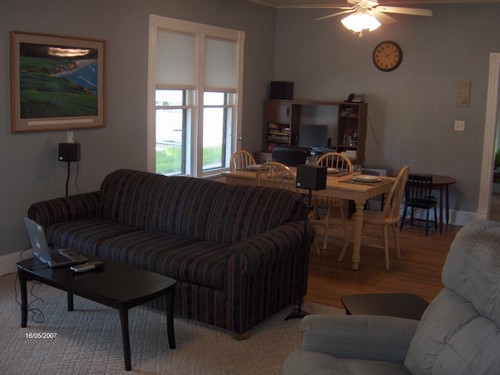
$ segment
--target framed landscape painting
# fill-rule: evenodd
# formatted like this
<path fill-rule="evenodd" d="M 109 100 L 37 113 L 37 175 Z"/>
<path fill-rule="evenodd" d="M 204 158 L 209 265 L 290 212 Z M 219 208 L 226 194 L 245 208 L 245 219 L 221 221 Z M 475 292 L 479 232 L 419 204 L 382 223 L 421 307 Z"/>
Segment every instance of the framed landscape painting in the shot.
<path fill-rule="evenodd" d="M 18 32 L 12 31 L 11 36 L 11 129 L 13 133 L 20 132 L 75 129 L 95 128 L 105 126 L 105 41 L 78 38 Z"/>

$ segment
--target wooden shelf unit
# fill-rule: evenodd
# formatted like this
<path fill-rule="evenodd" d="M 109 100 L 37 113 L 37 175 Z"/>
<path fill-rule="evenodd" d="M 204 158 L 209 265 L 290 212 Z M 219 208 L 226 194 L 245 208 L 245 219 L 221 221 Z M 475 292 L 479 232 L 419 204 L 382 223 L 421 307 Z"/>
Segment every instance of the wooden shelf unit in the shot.
<path fill-rule="evenodd" d="M 367 124 L 367 103 L 345 103 L 339 103 L 337 137 L 336 148 L 339 152 L 351 150 L 356 151 L 356 158 L 353 163 L 359 164 L 363 163 L 365 155 L 366 132 Z"/>
<path fill-rule="evenodd" d="M 301 116 L 301 108 L 304 106 L 333 106 L 338 107 L 337 125 L 336 138 L 332 146 L 339 152 L 351 150 L 356 152 L 356 159 L 351 159 L 353 163 L 362 164 L 365 156 L 365 150 L 367 119 L 367 103 L 338 102 L 334 101 L 292 100 L 267 99 L 264 104 L 264 152 L 271 152 L 274 147 L 279 146 L 294 146 L 298 144 Z"/>
<path fill-rule="evenodd" d="M 271 151 L 274 146 L 291 146 L 295 144 L 298 136 L 300 116 L 300 107 L 296 105 L 295 106 L 291 100 L 277 100 L 271 99 L 265 101 L 264 117 L 265 115 L 265 136 L 266 150 Z"/>

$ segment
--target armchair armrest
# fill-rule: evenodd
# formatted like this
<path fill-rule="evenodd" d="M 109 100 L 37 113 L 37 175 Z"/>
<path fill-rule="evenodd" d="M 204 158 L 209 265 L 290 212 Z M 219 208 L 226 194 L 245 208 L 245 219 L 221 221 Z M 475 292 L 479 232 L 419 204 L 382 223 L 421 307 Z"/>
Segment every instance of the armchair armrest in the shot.
<path fill-rule="evenodd" d="M 304 333 L 302 345 L 302 350 L 329 354 L 337 358 L 351 358 L 388 361 L 403 364 L 410 343 L 414 335 L 419 322 L 414 320 L 393 317 L 381 316 L 355 315 L 309 315 L 304 318 L 300 325 L 300 330 Z"/>
<path fill-rule="evenodd" d="M 36 222 L 46 228 L 58 222 L 96 217 L 101 215 L 100 191 L 80 194 L 67 197 L 62 197 L 35 203 L 29 207 L 28 213 L 28 217 Z"/>

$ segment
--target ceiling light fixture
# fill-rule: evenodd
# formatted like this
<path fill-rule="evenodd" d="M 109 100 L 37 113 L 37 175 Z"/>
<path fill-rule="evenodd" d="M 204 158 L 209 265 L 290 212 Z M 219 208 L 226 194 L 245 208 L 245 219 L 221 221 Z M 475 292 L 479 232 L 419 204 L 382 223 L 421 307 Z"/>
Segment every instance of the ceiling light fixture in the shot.
<path fill-rule="evenodd" d="M 353 13 L 341 20 L 342 24 L 348 29 L 355 33 L 359 33 L 359 37 L 363 36 L 362 31 L 367 30 L 372 31 L 378 28 L 381 24 L 375 17 L 371 15 L 365 10 L 358 10 L 354 13 Z"/>

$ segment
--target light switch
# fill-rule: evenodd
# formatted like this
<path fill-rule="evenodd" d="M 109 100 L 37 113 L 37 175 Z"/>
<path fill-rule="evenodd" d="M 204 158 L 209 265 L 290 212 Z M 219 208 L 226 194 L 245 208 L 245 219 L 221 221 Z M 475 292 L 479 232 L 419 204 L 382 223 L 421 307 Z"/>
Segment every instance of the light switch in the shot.
<path fill-rule="evenodd" d="M 457 120 L 454 123 L 454 130 L 457 131 L 465 131 L 465 121 Z"/>

